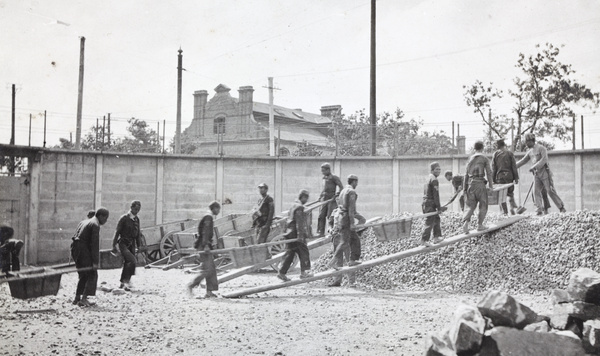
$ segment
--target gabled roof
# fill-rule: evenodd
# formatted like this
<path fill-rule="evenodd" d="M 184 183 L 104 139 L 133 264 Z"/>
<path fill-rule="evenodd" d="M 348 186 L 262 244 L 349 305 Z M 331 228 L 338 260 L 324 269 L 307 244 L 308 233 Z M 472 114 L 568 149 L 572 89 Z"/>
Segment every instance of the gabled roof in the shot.
<path fill-rule="evenodd" d="M 286 119 L 314 124 L 321 124 L 326 125 L 331 123 L 331 119 L 324 117 L 320 115 L 306 112 L 296 109 L 291 109 L 280 106 L 274 105 L 274 116 Z M 257 102 L 253 102 L 253 113 L 256 113 L 260 114 L 255 116 L 262 116 L 266 114 L 268 117 L 269 111 L 269 104 Z"/>
<path fill-rule="evenodd" d="M 294 126 L 285 125 L 278 127 L 276 133 L 282 141 L 288 141 L 295 142 L 299 143 L 305 141 L 314 145 L 319 146 L 328 146 L 328 140 L 326 135 L 316 130 L 305 128 L 298 126 Z M 264 128 L 264 129 L 268 131 L 268 125 L 258 123 Z"/>

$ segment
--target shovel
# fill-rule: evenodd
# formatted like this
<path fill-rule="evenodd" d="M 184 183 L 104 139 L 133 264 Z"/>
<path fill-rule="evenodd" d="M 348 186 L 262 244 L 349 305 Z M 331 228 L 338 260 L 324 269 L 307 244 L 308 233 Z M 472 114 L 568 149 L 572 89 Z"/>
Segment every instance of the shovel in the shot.
<path fill-rule="evenodd" d="M 527 201 L 530 194 L 532 190 L 534 183 L 534 181 L 533 180 L 531 184 L 525 200 L 522 205 L 518 208 L 516 212 L 520 215 L 526 211 L 526 209 L 524 206 Z"/>

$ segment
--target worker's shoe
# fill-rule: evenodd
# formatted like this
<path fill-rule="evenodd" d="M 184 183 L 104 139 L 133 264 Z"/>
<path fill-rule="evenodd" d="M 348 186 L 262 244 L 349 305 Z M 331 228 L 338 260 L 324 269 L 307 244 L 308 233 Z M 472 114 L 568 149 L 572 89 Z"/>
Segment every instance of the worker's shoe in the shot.
<path fill-rule="evenodd" d="M 510 214 L 513 215 L 517 214 L 516 213 L 514 208 L 511 208 L 510 210 Z"/>
<path fill-rule="evenodd" d="M 81 307 L 87 307 L 94 306 L 96 303 L 90 301 L 86 298 L 82 298 L 78 303 L 77 305 Z"/>
<path fill-rule="evenodd" d="M 477 229 L 477 231 L 484 231 L 490 228 L 488 226 L 480 225 L 479 225 Z"/>
<path fill-rule="evenodd" d="M 560 213 L 566 213 L 566 209 L 563 207 L 565 206 L 562 207 L 558 210 L 560 210 Z"/>
<path fill-rule="evenodd" d="M 299 275 L 300 279 L 309 278 L 314 276 L 314 274 L 310 272 L 310 269 L 309 271 L 301 272 L 300 277 Z"/>
<path fill-rule="evenodd" d="M 212 291 L 207 291 L 207 292 L 204 297 L 205 299 L 212 298 L 217 298 L 217 295 L 211 292 Z"/>
<path fill-rule="evenodd" d="M 328 284 L 327 286 L 330 287 L 341 287 L 341 281 L 334 280 L 334 281 Z"/>
<path fill-rule="evenodd" d="M 80 303 L 81 297 L 79 296 L 77 296 L 73 299 L 72 304 L 74 305 L 78 305 L 79 301 Z"/>
<path fill-rule="evenodd" d="M 440 236 L 441 237 L 434 237 L 433 242 L 432 240 L 433 244 L 437 244 L 445 240 L 444 239 L 444 238 Z"/>
<path fill-rule="evenodd" d="M 277 278 L 285 282 L 290 281 L 290 280 L 285 274 L 279 273 L 277 274 Z"/>
<path fill-rule="evenodd" d="M 463 224 L 462 229 L 464 233 L 464 234 L 468 234 L 469 232 L 469 222 L 465 221 Z"/>
<path fill-rule="evenodd" d="M 542 210 L 537 210 L 536 214 L 537 216 L 541 216 L 544 215 L 544 211 Z"/>
<path fill-rule="evenodd" d="M 120 286 L 119 288 L 124 290 L 126 291 L 130 291 L 134 288 L 133 287 L 131 283 L 132 282 L 121 282 Z"/>
<path fill-rule="evenodd" d="M 428 247 L 430 247 L 434 245 L 428 240 L 422 240 L 421 242 L 421 246 Z"/>
<path fill-rule="evenodd" d="M 548 214 L 548 210 L 546 207 L 544 210 L 544 215 L 547 215 Z"/>
<path fill-rule="evenodd" d="M 356 260 L 351 260 L 353 261 L 349 261 L 348 264 L 349 267 L 359 265 L 363 262 Z"/>

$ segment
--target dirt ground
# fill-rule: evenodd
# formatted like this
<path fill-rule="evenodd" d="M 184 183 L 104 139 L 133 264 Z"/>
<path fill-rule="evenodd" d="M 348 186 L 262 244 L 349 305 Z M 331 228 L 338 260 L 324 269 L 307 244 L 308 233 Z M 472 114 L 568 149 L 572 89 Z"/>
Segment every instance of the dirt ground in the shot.
<path fill-rule="evenodd" d="M 351 288 L 327 288 L 325 280 L 237 299 L 190 299 L 185 296 L 185 285 L 192 277 L 181 270 L 162 271 L 139 268 L 133 280 L 135 290 L 122 295 L 98 291 L 96 307 L 82 308 L 71 304 L 77 278 L 76 274 L 63 275 L 59 294 L 25 301 L 11 298 L 7 283 L 0 285 L 0 354 L 13 355 L 284 355 L 422 355 L 427 334 L 442 330 L 447 324 L 456 306 L 463 302 L 475 305 L 481 296 L 449 294 L 444 292 L 370 291 Z M 263 271 L 221 284 L 219 293 L 277 282 L 274 271 Z M 518 300 L 541 313 L 550 312 L 551 304 L 548 296 L 516 295 Z M 110 287 L 116 287 L 121 270 L 100 270 L 99 281 Z M 290 272 L 290 277 L 297 278 L 297 273 Z"/>

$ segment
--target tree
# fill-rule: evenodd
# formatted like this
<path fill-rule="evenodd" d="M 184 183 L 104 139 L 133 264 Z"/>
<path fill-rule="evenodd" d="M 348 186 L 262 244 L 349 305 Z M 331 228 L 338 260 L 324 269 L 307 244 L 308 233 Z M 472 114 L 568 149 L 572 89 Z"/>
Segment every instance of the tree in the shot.
<path fill-rule="evenodd" d="M 502 91 L 494 88 L 492 83 L 485 87 L 481 81 L 478 80 L 470 86 L 463 86 L 465 90 L 464 97 L 467 106 L 473 106 L 473 112 L 479 115 L 486 127 L 486 136 L 484 140 L 486 149 L 493 150 L 493 142 L 500 138 L 504 138 L 510 128 L 510 124 L 506 116 L 502 115 L 493 114 L 491 104 L 494 99 L 498 98 L 502 98 Z"/>
<path fill-rule="evenodd" d="M 428 155 L 452 152 L 452 140 L 442 132 L 431 134 L 421 130 L 422 122 L 414 119 L 405 120 L 404 112 L 398 108 L 393 112 L 385 112 L 379 115 L 376 122 L 377 140 L 377 149 L 378 155 L 396 156 L 401 155 Z M 371 126 L 369 118 L 364 109 L 347 117 L 343 116 L 334 119 L 332 128 L 329 135 L 329 139 L 332 147 L 338 146 L 338 154 L 342 156 L 367 156 L 371 154 L 370 131 Z"/>
<path fill-rule="evenodd" d="M 571 119 L 574 115 L 573 106 L 585 107 L 589 106 L 597 108 L 600 103 L 600 94 L 573 80 L 574 71 L 571 65 L 560 63 L 557 58 L 560 52 L 559 48 L 547 42 L 543 47 L 537 44 L 538 54 L 527 56 L 520 52 L 516 67 L 521 70 L 521 75 L 513 80 L 514 88 L 509 89 L 509 94 L 513 99 L 511 124 L 506 116 L 491 116 L 485 117 L 485 109 L 491 110 L 490 104 L 493 98 L 500 97 L 501 91 L 493 88 L 491 84 L 486 88 L 479 80 L 469 87 L 466 87 L 465 98 L 467 105 L 475 107 L 475 112 L 481 116 L 482 120 L 497 137 L 504 137 L 511 129 L 515 129 L 515 138 L 513 144 L 513 150 L 521 149 L 521 138 L 523 134 L 530 132 L 534 133 L 538 139 L 545 139 L 549 147 L 554 147 L 548 140 L 557 139 L 568 143 L 572 138 L 572 128 Z"/>
<path fill-rule="evenodd" d="M 290 153 L 291 156 L 308 156 L 313 157 L 320 156 L 324 153 L 323 152 L 319 147 L 304 140 L 302 142 L 298 142 L 297 141 L 295 150 L 292 150 Z"/>

